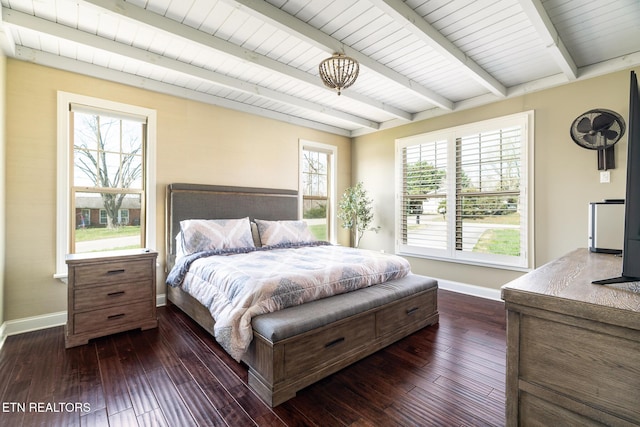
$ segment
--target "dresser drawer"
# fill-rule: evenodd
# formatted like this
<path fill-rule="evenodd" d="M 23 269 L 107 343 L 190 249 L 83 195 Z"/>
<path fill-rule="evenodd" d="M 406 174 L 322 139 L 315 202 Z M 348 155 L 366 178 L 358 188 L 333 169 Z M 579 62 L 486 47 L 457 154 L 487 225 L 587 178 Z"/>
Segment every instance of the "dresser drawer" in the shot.
<path fill-rule="evenodd" d="M 640 342 L 550 320 L 527 315 L 522 317 L 520 323 L 520 342 L 528 345 L 520 345 L 520 356 L 518 369 L 520 380 L 543 387 L 597 409 L 640 423 L 640 407 L 637 394 L 640 389 L 640 371 L 638 367 L 638 355 L 640 355 Z"/>
<path fill-rule="evenodd" d="M 151 301 L 144 301 L 140 302 L 112 307 L 81 313 L 76 313 L 73 317 L 74 333 L 79 334 L 96 331 L 113 331 L 117 329 L 124 330 L 136 328 L 138 323 L 153 318 L 153 309 Z"/>
<path fill-rule="evenodd" d="M 148 300 L 152 298 L 153 290 L 151 280 L 114 284 L 105 286 L 89 287 L 84 287 L 74 291 L 74 309 L 77 311 L 98 309 L 115 305 L 121 305 L 126 304 L 143 299 Z"/>
<path fill-rule="evenodd" d="M 84 264 L 75 267 L 74 272 L 75 287 L 113 283 L 135 282 L 149 278 L 149 273 L 152 269 L 149 260 L 139 260 L 133 261 L 123 260 L 103 263 Z"/>
<path fill-rule="evenodd" d="M 399 328 L 404 327 L 412 323 L 419 323 L 435 312 L 436 308 L 436 292 L 426 292 L 424 293 L 398 302 L 380 310 L 376 315 L 376 332 L 378 337 L 386 335 L 397 331 Z"/>
<path fill-rule="evenodd" d="M 303 336 L 285 345 L 285 366 L 286 376 L 297 374 L 319 365 L 328 363 L 341 357 L 350 351 L 366 344 L 375 339 L 374 314 L 362 316 L 357 323 L 350 322 Z"/>

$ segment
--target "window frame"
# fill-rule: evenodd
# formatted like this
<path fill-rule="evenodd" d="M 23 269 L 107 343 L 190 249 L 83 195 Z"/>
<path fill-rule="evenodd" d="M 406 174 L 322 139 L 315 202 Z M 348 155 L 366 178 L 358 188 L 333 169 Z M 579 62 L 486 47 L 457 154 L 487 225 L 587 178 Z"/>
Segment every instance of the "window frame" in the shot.
<path fill-rule="evenodd" d="M 533 179 L 534 111 L 519 113 L 407 137 L 396 139 L 395 150 L 396 178 L 395 235 L 395 249 L 397 254 L 430 259 L 522 271 L 529 271 L 534 264 L 534 219 Z M 456 250 L 455 246 L 456 162 L 456 140 L 464 136 L 507 127 L 517 125 L 522 127 L 521 165 L 520 196 L 525 203 L 524 218 L 520 228 L 522 254 L 518 257 Z M 446 216 L 447 230 L 446 237 L 447 249 L 436 249 L 403 243 L 403 148 L 443 140 L 447 140 L 447 177 L 455 177 L 446 181 Z"/>
<path fill-rule="evenodd" d="M 65 281 L 67 276 L 66 255 L 70 252 L 71 214 L 71 192 L 70 171 L 73 159 L 70 123 L 71 104 L 78 104 L 101 110 L 107 110 L 126 115 L 143 116 L 147 117 L 147 126 L 144 181 L 146 202 L 145 241 L 145 247 L 152 248 L 156 247 L 156 153 L 156 143 L 157 111 L 152 109 L 58 90 L 57 95 L 57 197 L 56 220 L 56 270 L 53 277 Z"/>
<path fill-rule="evenodd" d="M 303 183 L 303 173 L 304 151 L 313 151 L 328 154 L 328 169 L 327 173 L 328 185 L 328 220 L 328 241 L 332 243 L 337 243 L 337 219 L 336 208 L 337 186 L 337 165 L 338 147 L 331 145 L 307 140 L 299 139 L 299 160 L 298 164 L 299 170 L 298 174 L 299 178 L 299 218 L 303 219 L 304 192 Z"/>

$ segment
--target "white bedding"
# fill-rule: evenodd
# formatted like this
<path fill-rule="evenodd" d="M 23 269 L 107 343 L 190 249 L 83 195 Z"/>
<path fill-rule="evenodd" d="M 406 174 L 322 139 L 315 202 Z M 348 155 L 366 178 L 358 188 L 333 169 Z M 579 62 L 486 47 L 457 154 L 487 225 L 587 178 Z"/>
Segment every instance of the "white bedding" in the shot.
<path fill-rule="evenodd" d="M 216 339 L 235 360 L 241 360 L 249 345 L 253 336 L 250 320 L 255 316 L 406 276 L 410 271 L 409 263 L 403 258 L 379 252 L 329 245 L 312 245 L 286 248 L 252 248 L 245 253 L 223 254 L 208 256 L 204 253 L 190 255 L 179 260 L 170 274 L 167 283 L 172 286 L 179 286 L 209 309 L 215 321 L 214 332 Z"/>

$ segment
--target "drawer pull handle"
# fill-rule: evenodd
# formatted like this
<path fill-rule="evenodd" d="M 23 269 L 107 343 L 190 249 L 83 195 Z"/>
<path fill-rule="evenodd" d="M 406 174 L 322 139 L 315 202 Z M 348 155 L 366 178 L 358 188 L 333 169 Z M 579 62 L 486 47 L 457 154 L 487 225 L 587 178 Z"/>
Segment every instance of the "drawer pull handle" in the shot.
<path fill-rule="evenodd" d="M 344 341 L 345 339 L 344 337 L 340 337 L 330 342 L 325 344 L 325 348 L 330 348 Z"/>
<path fill-rule="evenodd" d="M 125 271 L 125 269 L 119 269 L 115 270 L 111 270 L 107 271 L 107 275 L 111 275 L 124 273 Z"/>
<path fill-rule="evenodd" d="M 125 294 L 125 291 L 118 291 L 116 292 L 111 292 L 106 295 L 110 297 L 121 296 Z"/>
<path fill-rule="evenodd" d="M 413 307 L 415 308 L 408 309 L 406 312 L 407 315 L 411 315 L 418 311 L 420 309 L 417 307 Z"/>
<path fill-rule="evenodd" d="M 106 318 L 109 320 L 113 320 L 121 318 L 125 316 L 124 312 L 119 314 L 111 315 Z"/>

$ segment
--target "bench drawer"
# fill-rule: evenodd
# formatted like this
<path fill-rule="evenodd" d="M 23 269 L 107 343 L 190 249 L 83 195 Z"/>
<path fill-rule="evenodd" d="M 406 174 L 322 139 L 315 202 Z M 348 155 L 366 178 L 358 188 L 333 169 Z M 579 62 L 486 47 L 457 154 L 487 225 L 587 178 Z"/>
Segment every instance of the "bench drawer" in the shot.
<path fill-rule="evenodd" d="M 299 338 L 285 344 L 285 368 L 286 376 L 297 374 L 323 364 L 327 364 L 352 350 L 365 345 L 375 339 L 375 325 L 374 313 L 360 317 L 356 322 L 347 322 L 337 326 L 323 329 L 317 332 L 303 335 Z"/>
<path fill-rule="evenodd" d="M 400 328 L 404 328 L 408 325 L 421 322 L 436 311 L 436 292 L 424 292 L 424 293 L 402 300 L 380 310 L 376 315 L 376 332 L 378 337 L 386 335 L 395 332 Z"/>

